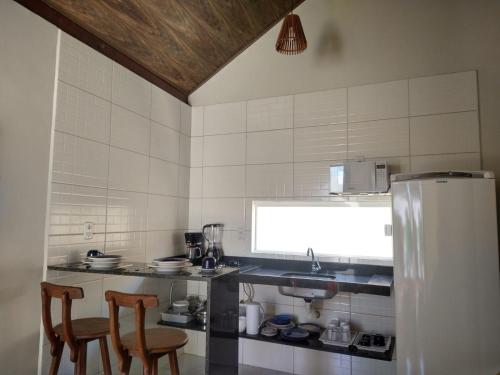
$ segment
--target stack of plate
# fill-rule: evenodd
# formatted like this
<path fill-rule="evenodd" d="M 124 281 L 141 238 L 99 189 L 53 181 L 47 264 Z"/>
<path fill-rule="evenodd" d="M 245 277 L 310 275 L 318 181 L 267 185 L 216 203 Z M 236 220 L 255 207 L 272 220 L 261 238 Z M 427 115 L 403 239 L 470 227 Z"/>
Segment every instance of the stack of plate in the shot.
<path fill-rule="evenodd" d="M 109 269 L 118 268 L 121 261 L 121 255 L 97 255 L 99 256 L 86 257 L 84 263 L 88 264 L 92 269 L 104 269 L 102 270 Z"/>
<path fill-rule="evenodd" d="M 295 323 L 293 322 L 293 318 L 291 315 L 287 314 L 279 314 L 281 315 L 276 315 L 266 322 L 266 326 L 274 328 L 278 330 L 284 330 L 289 329 L 295 327 Z"/>
<path fill-rule="evenodd" d="M 168 273 L 179 273 L 186 270 L 186 268 L 192 265 L 187 259 L 183 258 L 172 258 L 167 257 L 163 258 L 159 258 L 152 261 L 154 262 L 148 266 L 154 268 L 157 272 Z"/>

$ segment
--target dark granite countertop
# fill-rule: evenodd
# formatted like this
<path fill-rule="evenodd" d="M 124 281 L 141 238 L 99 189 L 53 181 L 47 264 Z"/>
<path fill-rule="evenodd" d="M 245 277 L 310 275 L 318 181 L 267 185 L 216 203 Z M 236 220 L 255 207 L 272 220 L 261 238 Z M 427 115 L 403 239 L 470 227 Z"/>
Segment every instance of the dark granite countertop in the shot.
<path fill-rule="evenodd" d="M 238 264 L 240 268 L 239 281 L 247 283 L 283 286 L 291 286 L 307 288 L 329 289 L 334 285 L 341 292 L 361 293 L 390 296 L 393 283 L 392 267 L 341 263 L 322 263 L 323 268 L 318 274 L 322 278 L 317 278 L 313 275 L 307 276 L 286 276 L 285 273 L 311 273 L 311 263 L 306 261 L 300 261 L 258 258 L 227 257 L 228 264 Z"/>
<path fill-rule="evenodd" d="M 229 274 L 238 272 L 238 268 L 230 267 L 225 267 L 218 270 L 217 273 L 210 275 L 201 274 L 198 267 L 189 267 L 186 272 L 182 272 L 177 274 L 171 274 L 158 272 L 154 269 L 147 266 L 147 263 L 131 262 L 124 262 L 125 267 L 121 268 L 102 270 L 89 268 L 89 266 L 79 262 L 77 263 L 73 263 L 57 265 L 52 265 L 48 266 L 49 270 L 72 272 L 94 273 L 108 275 L 136 276 L 143 277 L 150 277 L 166 279 L 184 280 L 203 281 L 209 282 L 214 279 L 216 279 Z"/>

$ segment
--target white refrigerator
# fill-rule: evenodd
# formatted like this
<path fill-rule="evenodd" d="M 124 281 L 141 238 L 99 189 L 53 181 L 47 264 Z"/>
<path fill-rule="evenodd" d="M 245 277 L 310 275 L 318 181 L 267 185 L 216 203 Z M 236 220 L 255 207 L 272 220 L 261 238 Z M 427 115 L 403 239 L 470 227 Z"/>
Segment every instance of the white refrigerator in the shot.
<path fill-rule="evenodd" d="M 393 175 L 391 187 L 393 207 L 394 273 L 394 289 L 396 305 L 396 347 L 398 375 L 495 375 L 500 372 L 500 289 L 495 184 L 492 172 L 444 172 L 438 173 Z"/>

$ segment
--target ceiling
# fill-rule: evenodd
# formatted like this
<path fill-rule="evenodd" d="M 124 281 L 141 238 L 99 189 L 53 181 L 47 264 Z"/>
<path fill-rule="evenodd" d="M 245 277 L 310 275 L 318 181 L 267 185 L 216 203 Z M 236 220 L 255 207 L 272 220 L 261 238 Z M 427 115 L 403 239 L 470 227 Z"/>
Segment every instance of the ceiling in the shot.
<path fill-rule="evenodd" d="M 305 0 L 86 0 L 16 0 L 20 3 L 75 37 L 140 75 L 184 101 L 195 90 L 285 16 L 291 9 Z"/>

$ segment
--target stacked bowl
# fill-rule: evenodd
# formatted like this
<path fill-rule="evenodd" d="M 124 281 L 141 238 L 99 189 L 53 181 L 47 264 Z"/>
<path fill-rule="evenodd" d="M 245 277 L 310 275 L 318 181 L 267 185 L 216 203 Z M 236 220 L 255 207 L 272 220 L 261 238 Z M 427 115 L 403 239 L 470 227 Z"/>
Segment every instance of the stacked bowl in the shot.
<path fill-rule="evenodd" d="M 85 257 L 84 263 L 88 264 L 92 269 L 100 269 L 104 270 L 118 268 L 122 257 L 119 255 L 96 255 L 98 256 Z"/>
<path fill-rule="evenodd" d="M 153 260 L 152 264 L 149 265 L 149 267 L 154 268 L 157 272 L 168 273 L 173 273 L 173 274 L 182 272 L 186 270 L 186 268 L 192 265 L 187 259 L 183 258 L 175 258 L 163 257 L 165 258 L 160 258 Z"/>

